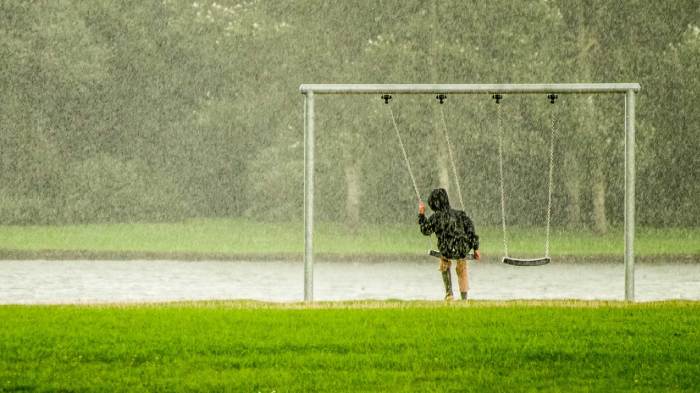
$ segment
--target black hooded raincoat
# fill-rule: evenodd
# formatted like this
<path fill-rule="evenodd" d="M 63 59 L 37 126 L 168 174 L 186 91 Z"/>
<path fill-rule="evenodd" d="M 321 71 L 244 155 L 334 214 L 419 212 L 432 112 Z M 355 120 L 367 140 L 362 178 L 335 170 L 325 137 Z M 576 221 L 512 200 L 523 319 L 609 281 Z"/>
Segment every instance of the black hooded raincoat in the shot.
<path fill-rule="evenodd" d="M 428 199 L 428 204 L 434 213 L 429 218 L 423 214 L 419 214 L 419 223 L 421 231 L 424 235 L 428 236 L 435 232 L 438 240 L 438 248 L 440 252 L 445 258 L 452 259 L 461 259 L 465 257 L 471 249 L 479 250 L 479 238 L 475 231 L 472 220 L 468 217 L 464 211 L 453 209 L 450 206 L 447 193 L 445 189 L 439 188 L 433 190 Z"/>

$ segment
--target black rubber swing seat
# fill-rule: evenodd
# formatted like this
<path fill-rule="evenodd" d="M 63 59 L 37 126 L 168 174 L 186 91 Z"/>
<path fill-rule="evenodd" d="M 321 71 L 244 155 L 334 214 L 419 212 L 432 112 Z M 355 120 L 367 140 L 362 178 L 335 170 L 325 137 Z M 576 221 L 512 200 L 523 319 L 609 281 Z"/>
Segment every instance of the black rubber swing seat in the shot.
<path fill-rule="evenodd" d="M 547 257 L 531 259 L 522 259 L 518 258 L 504 257 L 501 262 L 516 266 L 539 266 L 544 265 L 550 263 L 551 258 Z"/>
<path fill-rule="evenodd" d="M 439 252 L 441 251 L 434 250 L 430 250 L 429 253 L 429 255 L 434 257 L 441 258 L 442 256 L 443 255 Z M 462 259 L 469 260 L 473 260 L 474 258 L 472 254 L 468 254 Z"/>

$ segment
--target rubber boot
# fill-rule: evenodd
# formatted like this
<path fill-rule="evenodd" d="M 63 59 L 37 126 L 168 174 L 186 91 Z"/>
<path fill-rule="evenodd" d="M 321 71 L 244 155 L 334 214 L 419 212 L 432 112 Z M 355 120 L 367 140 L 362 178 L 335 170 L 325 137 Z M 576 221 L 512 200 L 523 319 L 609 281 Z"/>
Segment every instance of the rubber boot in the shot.
<path fill-rule="evenodd" d="M 442 272 L 442 276 L 445 287 L 446 293 L 445 300 L 449 300 L 447 301 L 453 300 L 452 287 L 451 279 L 451 275 L 449 270 Z"/>

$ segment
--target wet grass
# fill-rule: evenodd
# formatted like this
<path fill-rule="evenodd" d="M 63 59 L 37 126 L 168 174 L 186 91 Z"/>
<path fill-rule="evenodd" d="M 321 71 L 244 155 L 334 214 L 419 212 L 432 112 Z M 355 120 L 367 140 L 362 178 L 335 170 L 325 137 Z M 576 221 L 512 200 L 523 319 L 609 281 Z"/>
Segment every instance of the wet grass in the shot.
<path fill-rule="evenodd" d="M 700 302 L 675 302 L 632 304 L 620 302 L 473 302 L 448 306 L 438 302 L 379 302 L 300 304 L 272 304 L 252 302 L 221 302 L 96 306 L 0 306 L 0 391 L 335 391 L 692 391 L 700 385 Z"/>
<path fill-rule="evenodd" d="M 303 251 L 303 223 L 265 223 L 229 219 L 201 219 L 174 223 L 155 223 L 103 224 L 56 226 L 0 226 L 0 257 L 11 258 L 17 256 L 51 257 L 57 252 L 80 252 L 97 257 L 132 253 L 141 258 L 177 256 L 234 258 L 238 256 L 259 256 L 300 257 Z M 321 255 L 423 255 L 430 244 L 428 239 L 419 234 L 417 226 L 369 226 L 352 232 L 338 225 L 318 223 L 316 227 L 315 251 Z M 551 251 L 552 256 L 596 256 L 621 258 L 624 247 L 622 229 L 614 229 L 604 236 L 583 230 L 563 230 L 555 229 L 552 234 Z M 700 228 L 684 229 L 651 229 L 639 228 L 636 237 L 636 255 L 641 256 L 676 256 L 700 258 Z M 509 248 L 513 255 L 531 256 L 543 254 L 544 245 L 544 228 L 509 228 Z M 499 228 L 479 228 L 483 254 L 495 256 L 501 254 L 502 234 Z"/>

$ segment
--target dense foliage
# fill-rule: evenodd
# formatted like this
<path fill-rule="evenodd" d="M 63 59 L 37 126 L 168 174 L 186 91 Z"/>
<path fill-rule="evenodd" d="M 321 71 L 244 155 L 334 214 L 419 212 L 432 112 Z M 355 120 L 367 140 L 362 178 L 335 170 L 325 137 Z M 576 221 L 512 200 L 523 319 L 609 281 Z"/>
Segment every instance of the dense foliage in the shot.
<path fill-rule="evenodd" d="M 288 220 L 301 218 L 303 170 L 303 136 L 301 83 L 429 83 L 640 82 L 643 86 L 638 98 L 638 217 L 644 225 L 691 226 L 700 219 L 698 165 L 700 6 L 696 1 L 490 1 L 284 1 L 195 1 L 127 2 L 54 0 L 50 1 L 2 1 L 0 9 L 0 224 L 17 224 L 178 220 L 187 217 L 251 217 L 257 220 Z M 414 219 L 414 198 L 386 108 L 376 96 L 318 98 L 317 216 L 322 220 L 391 222 Z M 622 220 L 623 97 L 562 96 L 556 107 L 558 128 L 553 217 L 557 225 L 586 226 L 602 231 Z M 542 224 L 551 108 L 543 97 L 506 97 L 502 108 L 510 222 Z M 449 97 L 444 109 L 459 163 L 460 180 L 470 213 L 482 223 L 498 224 L 497 115 L 489 97 Z M 437 106 L 432 97 L 395 97 L 392 103 L 423 194 L 436 185 L 451 185 Z"/>

